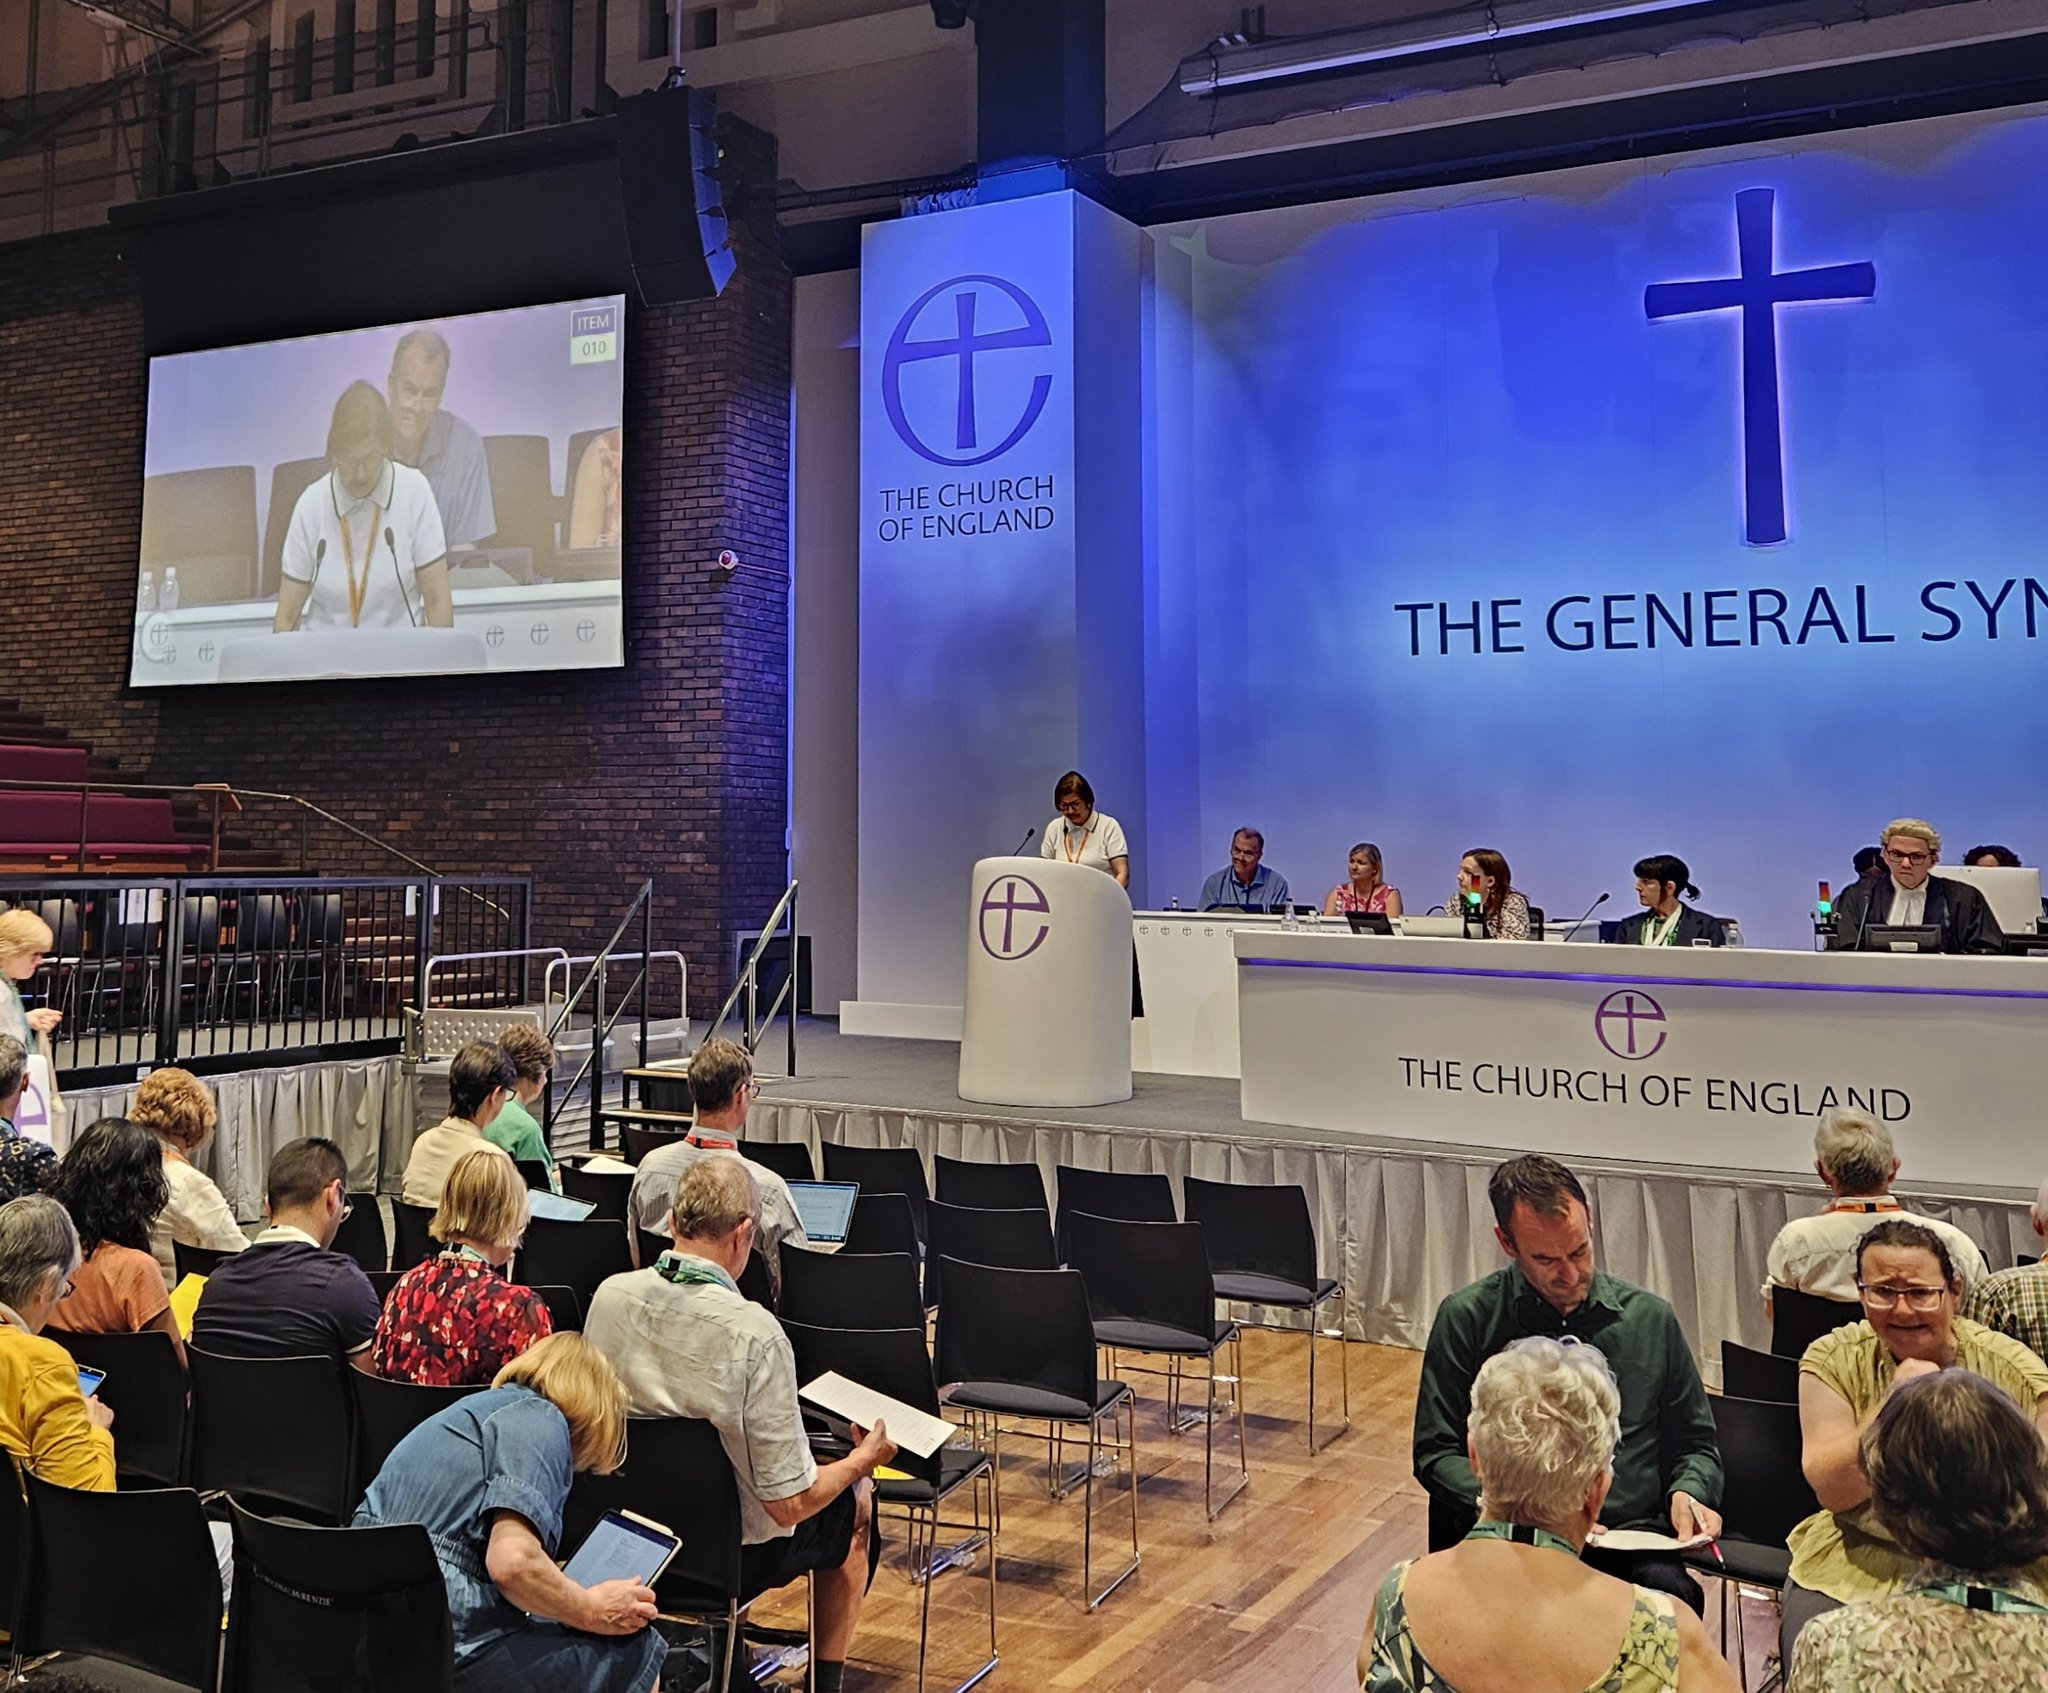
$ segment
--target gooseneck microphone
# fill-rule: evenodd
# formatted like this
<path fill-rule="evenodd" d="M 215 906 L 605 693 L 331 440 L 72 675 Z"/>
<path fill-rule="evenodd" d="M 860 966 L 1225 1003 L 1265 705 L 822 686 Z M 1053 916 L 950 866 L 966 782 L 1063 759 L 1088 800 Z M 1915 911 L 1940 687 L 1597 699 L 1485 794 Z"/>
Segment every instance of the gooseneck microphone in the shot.
<path fill-rule="evenodd" d="M 302 627 L 304 618 L 310 608 L 319 573 L 327 548 L 327 540 L 323 537 L 317 541 L 314 568 L 307 582 L 306 595 L 293 626 L 294 631 Z"/>
<path fill-rule="evenodd" d="M 1011 856 L 1017 856 L 1022 855 L 1024 849 L 1036 835 L 1036 826 L 1031 826 Z"/>
<path fill-rule="evenodd" d="M 393 527 L 387 526 L 384 530 L 383 534 L 397 586 L 413 627 L 419 627 L 419 617 L 414 614 L 410 598 L 406 591 L 396 556 Z"/>
<path fill-rule="evenodd" d="M 1602 892 L 1589 906 L 1579 919 L 1565 929 L 1563 938 L 1568 942 L 1591 917 L 1593 913 L 1611 897 L 1609 892 Z"/>

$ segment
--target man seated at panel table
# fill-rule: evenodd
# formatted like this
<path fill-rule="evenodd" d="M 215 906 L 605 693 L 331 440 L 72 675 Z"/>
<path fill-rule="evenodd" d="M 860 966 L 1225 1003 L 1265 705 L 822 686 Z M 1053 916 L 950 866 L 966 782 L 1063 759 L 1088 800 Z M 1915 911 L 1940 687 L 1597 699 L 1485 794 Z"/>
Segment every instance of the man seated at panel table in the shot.
<path fill-rule="evenodd" d="M 839 1693 L 845 1660 L 876 1560 L 869 1479 L 897 1451 L 880 1422 L 845 1456 L 820 1466 L 814 1459 L 798 1406 L 798 1384 L 791 1345 L 770 1311 L 740 1296 L 736 1281 L 754 1247 L 760 1212 L 759 1194 L 741 1159 L 711 1156 L 683 1173 L 670 1218 L 672 1247 L 651 1267 L 607 1278 L 592 1299 L 585 1333 L 623 1379 L 633 1417 L 699 1417 L 715 1424 L 738 1483 L 742 1522 L 741 1601 L 811 1575 L 815 1611 L 816 1693 Z"/>
<path fill-rule="evenodd" d="M 1468 1457 L 1467 1432 L 1474 1378 L 1484 1361 L 1524 1336 L 1571 1337 L 1597 1347 L 1609 1361 L 1621 1397 L 1620 1437 L 1601 1523 L 1608 1528 L 1645 1529 L 1684 1538 L 1720 1535 L 1723 1475 L 1714 1422 L 1693 1355 L 1669 1303 L 1594 1268 L 1589 1212 L 1583 1189 L 1571 1172 L 1552 1158 L 1534 1155 L 1511 1160 L 1494 1170 L 1487 1189 L 1508 1265 L 1446 1298 L 1439 1307 L 1426 1345 L 1415 1417 L 1412 1467 L 1430 1495 L 1429 1544 L 1434 1551 L 1459 1542 L 1476 1521 L 1481 1486 Z M 1619 1579 L 1674 1595 L 1700 1613 L 1705 1597 L 1675 1552 L 1613 1553 L 1588 1545 L 1585 1561 Z"/>
<path fill-rule="evenodd" d="M 1854 1304 L 1859 1297 L 1856 1279 L 1857 1248 L 1864 1234 L 1881 1218 L 1896 1217 L 1931 1228 L 1947 1244 L 1956 1273 L 1971 1287 L 1987 1275 L 1985 1259 L 1975 1242 L 1951 1224 L 1908 1210 L 1889 1192 L 1901 1166 L 1888 1128 L 1860 1109 L 1837 1107 L 1822 1113 L 1815 1136 L 1815 1169 L 1833 1196 L 1819 1215 L 1789 1220 L 1771 1244 L 1767 1261 L 1768 1279 L 1762 1290 L 1768 1308 L 1773 1287 L 1787 1288 L 1822 1298 Z"/>
<path fill-rule="evenodd" d="M 2044 1360 L 2048 1360 L 2048 1267 L 2036 1253 L 2036 1262 L 1994 1272 L 1971 1286 L 1961 1307 L 1963 1316 L 2021 1342 Z M 2036 1237 L 2048 1238 L 2048 1181 L 2042 1182 L 2031 1207 L 2031 1226 Z"/>
<path fill-rule="evenodd" d="M 1940 856 L 1941 836 L 1929 823 L 1906 817 L 1887 824 L 1880 839 L 1890 877 L 1858 882 L 1843 890 L 1835 908 L 1835 929 L 1828 941 L 1828 950 L 1882 950 L 1886 937 L 1871 934 L 1872 929 L 1930 927 L 1938 931 L 1937 949 L 1944 953 L 2003 954 L 2004 936 L 1981 893 L 1966 882 L 1931 875 Z"/>
<path fill-rule="evenodd" d="M 805 1245 L 807 1238 L 786 1181 L 777 1173 L 738 1155 L 738 1138 L 746 1129 L 750 1107 L 759 1092 L 750 1055 L 741 1044 L 721 1037 L 706 1041 L 692 1057 L 687 1074 L 695 1106 L 693 1126 L 683 1142 L 658 1148 L 641 1161 L 629 1196 L 629 1213 L 637 1233 L 666 1234 L 678 1185 L 685 1171 L 708 1157 L 724 1155 L 743 1163 L 760 1195 L 760 1244 L 773 1280 L 780 1286 L 780 1249 L 785 1242 Z"/>
<path fill-rule="evenodd" d="M 1249 826 L 1239 828 L 1232 837 L 1229 866 L 1210 875 L 1203 885 L 1198 906 L 1203 910 L 1226 909 L 1266 912 L 1284 909 L 1289 902 L 1289 887 L 1285 877 L 1263 865 L 1264 838 L 1262 832 Z"/>
<path fill-rule="evenodd" d="M 208 1276 L 192 1320 L 191 1344 L 202 1351 L 239 1358 L 323 1355 L 345 1360 L 368 1374 L 381 1305 L 371 1282 L 353 1259 L 330 1248 L 341 1223 L 352 1207 L 346 1196 L 347 1160 L 333 1140 L 308 1137 L 289 1142 L 272 1157 L 266 1177 L 267 1226 L 244 1251 L 222 1260 Z"/>
<path fill-rule="evenodd" d="M 409 329 L 396 343 L 386 391 L 393 431 L 394 459 L 425 474 L 440 515 L 446 543 L 450 549 L 468 549 L 489 538 L 497 528 L 485 445 L 474 427 L 442 406 L 452 363 L 446 338 L 433 329 Z"/>

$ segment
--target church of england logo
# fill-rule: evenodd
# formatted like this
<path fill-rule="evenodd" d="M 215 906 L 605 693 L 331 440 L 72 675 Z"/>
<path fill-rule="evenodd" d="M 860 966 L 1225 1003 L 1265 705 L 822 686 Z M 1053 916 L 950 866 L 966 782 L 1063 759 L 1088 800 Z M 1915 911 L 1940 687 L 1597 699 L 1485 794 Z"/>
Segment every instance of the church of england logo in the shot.
<path fill-rule="evenodd" d="M 967 467 L 990 462 L 1019 444 L 1043 414 L 1054 381 L 1049 371 L 1036 372 L 1019 413 L 984 419 L 977 387 L 978 362 L 984 359 L 1016 360 L 1030 350 L 1051 349 L 1053 339 L 1047 319 L 1034 300 L 1016 285 L 992 275 L 970 274 L 945 280 L 922 293 L 899 320 L 885 347 L 881 375 L 882 401 L 893 430 L 905 445 L 927 461 L 949 467 Z M 937 407 L 913 422 L 904 395 L 905 368 L 922 361 L 955 360 L 952 402 L 943 416 Z M 982 445 L 990 435 L 997 436 L 994 446 Z"/>
<path fill-rule="evenodd" d="M 1651 284 L 1645 291 L 1645 311 L 1651 322 L 1735 309 L 1740 312 L 1740 332 L 1746 541 L 1755 546 L 1774 545 L 1788 538 L 1776 316 L 1780 306 L 1871 299 L 1875 292 L 1875 266 L 1867 261 L 1782 271 L 1777 268 L 1774 189 L 1756 188 L 1736 194 L 1737 275 L 1707 280 Z"/>

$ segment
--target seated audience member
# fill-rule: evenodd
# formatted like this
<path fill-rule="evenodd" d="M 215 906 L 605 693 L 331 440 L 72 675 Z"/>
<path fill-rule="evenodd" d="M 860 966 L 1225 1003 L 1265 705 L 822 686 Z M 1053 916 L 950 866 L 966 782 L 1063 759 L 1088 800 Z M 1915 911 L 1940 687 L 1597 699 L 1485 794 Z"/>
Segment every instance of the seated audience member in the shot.
<path fill-rule="evenodd" d="M 851 1454 L 821 1466 L 814 1461 L 798 1407 L 798 1386 L 790 1343 L 770 1311 L 741 1297 L 736 1286 L 759 1228 L 760 1198 L 744 1163 L 734 1158 L 708 1158 L 683 1173 L 671 1218 L 672 1246 L 652 1267 L 608 1278 L 593 1297 L 585 1334 L 617 1367 L 635 1416 L 704 1418 L 716 1425 L 738 1481 L 742 1519 L 742 1599 L 748 1599 L 813 1573 L 817 1648 L 816 1693 L 839 1693 L 844 1663 L 875 1561 L 869 1477 L 896 1452 L 882 1425 L 862 1434 Z"/>
<path fill-rule="evenodd" d="M 328 1355 L 369 1371 L 371 1346 L 379 1318 L 379 1298 L 355 1260 L 330 1248 L 350 1205 L 345 1192 L 347 1162 L 339 1147 L 325 1138 L 302 1138 L 286 1143 L 271 1159 L 265 1183 L 269 1225 L 243 1252 L 219 1264 L 208 1278 L 193 1318 L 191 1344 L 207 1352 L 242 1358 Z"/>
<path fill-rule="evenodd" d="M 463 1046 L 452 1059 L 448 1078 L 449 1114 L 438 1124 L 419 1133 L 409 1153 L 402 1180 L 402 1199 L 408 1204 L 424 1207 L 438 1206 L 446 1177 L 459 1157 L 481 1145 L 491 1145 L 484 1133 L 512 1096 L 517 1077 L 513 1062 L 497 1043 L 474 1039 Z"/>
<path fill-rule="evenodd" d="M 149 1248 L 152 1225 L 167 1201 L 168 1189 L 159 1142 L 150 1130 L 118 1116 L 93 1122 L 71 1145 L 60 1164 L 52 1195 L 66 1208 L 78 1231 L 83 1263 L 72 1275 L 70 1293 L 50 1315 L 50 1327 L 76 1333 L 119 1334 L 156 1330 L 169 1336 L 182 1363 L 183 1344 L 162 1274 Z"/>
<path fill-rule="evenodd" d="M 1963 859 L 1964 866 L 1982 868 L 2022 868 L 2022 861 L 2017 853 L 2009 847 L 1995 843 L 1971 847 Z"/>
<path fill-rule="evenodd" d="M 2048 1588 L 2038 1574 L 2048 1559 L 2048 1463 L 2035 1425 L 2005 1392 L 1966 1370 L 1946 1370 L 1896 1384 L 1860 1437 L 1860 1456 L 1875 1512 L 1901 1550 L 1920 1561 L 1920 1569 L 1903 1593 L 1818 1616 L 1799 1636 L 1787 1685 L 1792 1693 L 2015 1693 L 2048 1687 Z"/>
<path fill-rule="evenodd" d="M 1702 941 L 1718 948 L 1727 942 L 1723 922 L 1680 899 L 1698 900 L 1700 891 L 1691 881 L 1687 863 L 1671 854 L 1658 854 L 1639 860 L 1634 867 L 1636 895 L 1644 910 L 1620 921 L 1616 937 L 1617 944 L 1637 946 L 1690 946 Z"/>
<path fill-rule="evenodd" d="M 523 1237 L 529 1218 L 527 1188 L 508 1160 L 479 1147 L 464 1155 L 450 1173 L 429 1230 L 444 1250 L 404 1273 L 388 1295 L 377 1325 L 372 1353 L 374 1374 L 419 1385 L 456 1386 L 493 1381 L 502 1367 L 553 1330 L 548 1308 L 533 1290 L 507 1282 L 504 1271 Z"/>
<path fill-rule="evenodd" d="M 1889 1192 L 1900 1168 L 1889 1130 L 1862 1109 L 1837 1107 L 1823 1113 L 1815 1135 L 1816 1171 L 1834 1197 L 1818 1216 L 1790 1220 L 1773 1241 L 1768 1254 L 1768 1279 L 1762 1292 L 1768 1305 L 1773 1287 L 1785 1287 L 1819 1297 L 1847 1302 L 1857 1300 L 1857 1246 L 1878 1219 L 1896 1217 L 1924 1225 L 1944 1241 L 1955 1269 L 1967 1286 L 1974 1287 L 1988 1272 L 1979 1247 L 1953 1225 L 1909 1211 Z"/>
<path fill-rule="evenodd" d="M 1882 879 L 1888 875 L 1883 848 L 1874 845 L 1858 849 L 1853 858 L 1855 880 L 1860 882 Z"/>
<path fill-rule="evenodd" d="M 1234 833 L 1230 850 L 1230 864 L 1207 877 L 1200 892 L 1199 908 L 1268 912 L 1285 909 L 1290 899 L 1287 878 L 1263 864 L 1264 837 L 1261 831 L 1245 826 Z"/>
<path fill-rule="evenodd" d="M 1947 953 L 1999 954 L 2004 952 L 2004 937 L 1981 893 L 1967 882 L 1932 875 L 1942 842 L 1937 831 L 1923 820 L 1906 818 L 1889 823 L 1881 836 L 1888 878 L 1860 881 L 1843 890 L 1835 905 L 1835 929 L 1827 944 L 1830 951 L 1876 948 L 1884 937 L 1870 935 L 1871 928 L 1932 927 L 1938 931 L 1938 950 Z"/>
<path fill-rule="evenodd" d="M 400 464 L 417 469 L 425 476 L 441 521 L 446 546 L 451 550 L 473 548 L 497 530 L 486 450 L 477 429 L 442 406 L 452 363 L 446 338 L 433 329 L 419 328 L 406 331 L 396 344 L 385 390 L 392 430 L 392 457 Z"/>
<path fill-rule="evenodd" d="M 1381 1583 L 1358 1665 L 1364 1693 L 1518 1693 L 1529 1687 L 1594 1688 L 1606 1693 L 1733 1692 L 1739 1681 L 1711 1644 L 1700 1620 L 1662 1591 L 1626 1585 L 1582 1562 L 1581 1552 L 1600 1520 L 1620 1432 L 1620 1397 L 1605 1358 L 1593 1347 L 1532 1336 L 1514 1342 L 1482 1364 L 1472 1384 L 1467 1451 L 1480 1487 L 1478 1519 L 1459 1545 L 1393 1566 Z"/>
<path fill-rule="evenodd" d="M 2039 1261 L 1992 1273 L 1971 1286 L 1963 1302 L 1961 1315 L 2011 1337 L 2048 1362 L 2048 1266 Z M 2048 1238 L 2048 1182 L 2043 1182 L 2031 1206 L 2031 1224 L 2036 1237 Z"/>
<path fill-rule="evenodd" d="M 488 1392 L 463 1397 L 439 1410 L 404 1438 L 389 1456 L 354 1517 L 356 1527 L 420 1522 L 433 1539 L 448 1593 L 455 1652 L 454 1693 L 647 1693 L 658 1681 L 668 1644 L 652 1623 L 657 1612 L 653 1591 L 627 1579 L 586 1588 L 570 1580 L 555 1561 L 576 1549 L 559 1545 L 563 1510 L 576 1472 L 611 1473 L 625 1460 L 626 1396 L 610 1364 L 579 1335 L 564 1333 L 543 1339 L 500 1370 Z"/>
<path fill-rule="evenodd" d="M 174 1242 L 215 1252 L 239 1252 L 248 1242 L 217 1185 L 189 1162 L 189 1156 L 205 1148 L 217 1124 L 217 1108 L 211 1089 L 185 1069 L 169 1067 L 152 1071 L 140 1084 L 128 1117 L 157 1136 L 170 1198 L 151 1228 L 151 1250 L 168 1285 L 176 1281 Z"/>
<path fill-rule="evenodd" d="M 1323 904 L 1323 915 L 1333 916 L 1357 913 L 1381 914 L 1391 918 L 1402 916 L 1404 910 L 1400 890 L 1385 883 L 1381 851 L 1375 843 L 1362 841 L 1351 847 L 1348 857 L 1348 880 L 1331 889 Z"/>
<path fill-rule="evenodd" d="M 2043 1432 L 2048 1432 L 2048 1366 L 2019 1343 L 1957 1314 L 1963 1287 L 1942 1238 L 1921 1224 L 1895 1218 L 1878 1222 L 1860 1242 L 1858 1280 L 1867 1321 L 1836 1330 L 1809 1345 L 1800 1362 L 1799 1393 L 1803 1469 L 1823 1509 L 1796 1526 L 1788 1540 L 1793 1556 L 1783 1598 L 1780 1661 L 1789 1663 L 1801 1630 L 1824 1610 L 1900 1593 L 1914 1580 L 1921 1559 L 1898 1543 L 1890 1526 L 1871 1508 L 1871 1485 L 1860 1463 L 1860 1435 L 1896 1386 L 1952 1368 L 1971 1371 L 2009 1393 Z"/>
<path fill-rule="evenodd" d="M 83 1396 L 76 1362 L 66 1350 L 41 1334 L 80 1265 L 80 1242 L 65 1207 L 46 1195 L 31 1195 L 0 1206 L 0 1443 L 23 1468 L 47 1481 L 74 1488 L 111 1492 L 116 1484 L 111 1412 L 102 1402 Z"/>
<path fill-rule="evenodd" d="M 62 1024 L 62 1012 L 50 1007 L 26 1010 L 18 984 L 31 980 L 54 945 L 54 932 L 39 914 L 22 906 L 0 911 L 0 1035 L 11 1036 L 32 1051 L 37 1038 L 47 1039 Z"/>
<path fill-rule="evenodd" d="M 15 1126 L 15 1117 L 28 1082 L 27 1069 L 28 1050 L 22 1041 L 8 1034 L 0 1034 L 0 1203 L 48 1189 L 56 1174 L 57 1156 L 49 1145 L 21 1134 Z"/>
<path fill-rule="evenodd" d="M 1609 1528 L 1641 1528 L 1678 1536 L 1719 1535 L 1722 1473 L 1713 1420 L 1695 1361 L 1671 1307 L 1660 1297 L 1594 1269 L 1590 1219 L 1583 1190 L 1571 1172 L 1551 1158 L 1527 1155 L 1499 1166 L 1488 1183 L 1498 1240 L 1510 1263 L 1445 1299 L 1436 1312 L 1423 1361 L 1413 1441 L 1413 1470 L 1430 1494 L 1430 1546 L 1437 1551 L 1455 1543 L 1470 1530 L 1481 1489 L 1465 1450 L 1473 1381 L 1483 1363 L 1515 1340 L 1534 1335 L 1583 1339 L 1606 1356 L 1620 1392 L 1620 1434 L 1600 1521 Z M 1704 1594 L 1675 1554 L 1611 1554 L 1595 1548 L 1587 1557 L 1599 1569 L 1679 1597 L 1699 1612 Z"/>
<path fill-rule="evenodd" d="M 1453 915 L 1477 916 L 1489 938 L 1530 939 L 1532 929 L 1529 904 L 1524 895 L 1512 888 L 1510 866 L 1503 855 L 1490 847 L 1469 850 L 1460 861 L 1456 892 L 1446 908 Z"/>
<path fill-rule="evenodd" d="M 484 1138 L 516 1160 L 532 1160 L 546 1166 L 551 1189 L 560 1191 L 555 1161 L 540 1126 L 530 1109 L 544 1091 L 558 1055 L 553 1044 L 537 1027 L 523 1026 L 508 1030 L 498 1041 L 514 1069 L 513 1091 L 483 1130 Z"/>
<path fill-rule="evenodd" d="M 695 1105 L 694 1124 L 684 1141 L 659 1148 L 641 1161 L 630 1193 L 629 1210 L 636 1231 L 667 1235 L 677 1186 L 684 1172 L 714 1153 L 738 1158 L 737 1141 L 747 1126 L 748 1113 L 759 1090 L 750 1056 L 743 1045 L 721 1037 L 706 1041 L 692 1057 L 687 1074 Z M 779 1251 L 785 1242 L 805 1244 L 805 1235 L 786 1181 L 778 1174 L 750 1160 L 742 1160 L 760 1196 L 759 1239 L 763 1254 L 779 1283 Z"/>

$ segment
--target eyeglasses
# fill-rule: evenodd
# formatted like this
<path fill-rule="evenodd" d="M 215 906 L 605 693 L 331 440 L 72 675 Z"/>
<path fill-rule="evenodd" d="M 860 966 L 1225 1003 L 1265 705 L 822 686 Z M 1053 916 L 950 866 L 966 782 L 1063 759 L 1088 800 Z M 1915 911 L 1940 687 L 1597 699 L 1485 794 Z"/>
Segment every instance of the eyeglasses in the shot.
<path fill-rule="evenodd" d="M 1902 1303 L 1910 1310 L 1923 1313 L 1935 1310 L 1949 1289 L 1941 1286 L 1926 1287 L 1922 1286 L 1895 1287 L 1873 1286 L 1858 1282 L 1861 1301 L 1869 1308 L 1880 1310 L 1890 1309 Z"/>
<path fill-rule="evenodd" d="M 1885 855 L 1891 862 L 1904 866 L 1912 866 L 1931 862 L 1933 858 L 1932 852 L 1909 852 L 1887 849 Z"/>

